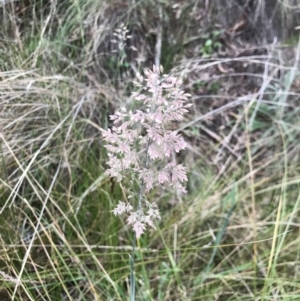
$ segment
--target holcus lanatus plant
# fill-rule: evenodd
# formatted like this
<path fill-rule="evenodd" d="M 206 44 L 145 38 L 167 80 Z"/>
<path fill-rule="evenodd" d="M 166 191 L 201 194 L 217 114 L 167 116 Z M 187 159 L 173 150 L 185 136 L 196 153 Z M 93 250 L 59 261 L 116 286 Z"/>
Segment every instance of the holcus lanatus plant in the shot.
<path fill-rule="evenodd" d="M 152 70 L 145 70 L 145 77 L 137 74 L 138 82 L 133 82 L 141 91 L 132 93 L 133 98 L 141 103 L 141 108 L 133 112 L 123 107 L 116 113 L 109 118 L 113 121 L 112 129 L 102 130 L 103 137 L 106 142 L 105 146 L 108 152 L 108 168 L 105 173 L 111 177 L 115 177 L 119 183 L 125 178 L 129 177 L 133 183 L 139 183 L 139 192 L 135 195 L 131 193 L 126 200 L 120 202 L 113 211 L 114 215 L 128 214 L 127 223 L 132 227 L 138 239 L 148 226 L 154 227 L 154 221 L 161 218 L 156 203 L 147 201 L 146 194 L 157 185 L 168 185 L 180 192 L 186 193 L 183 183 L 187 181 L 186 168 L 180 164 L 176 164 L 174 154 L 186 148 L 186 141 L 174 130 L 170 130 L 170 124 L 175 121 L 181 121 L 191 105 L 188 101 L 190 94 L 184 93 L 180 88 L 182 81 L 175 77 L 168 75 L 162 75 L 163 70 L 154 66 Z M 137 205 L 132 204 L 135 200 Z"/>

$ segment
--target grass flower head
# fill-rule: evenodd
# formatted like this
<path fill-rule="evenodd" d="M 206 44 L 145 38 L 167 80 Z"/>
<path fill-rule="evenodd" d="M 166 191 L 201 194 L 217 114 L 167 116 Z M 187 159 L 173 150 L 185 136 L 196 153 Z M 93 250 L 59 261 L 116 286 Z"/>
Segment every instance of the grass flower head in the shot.
<path fill-rule="evenodd" d="M 133 173 L 135 178 L 139 183 L 140 191 L 138 195 L 138 204 L 134 212 L 132 204 L 127 204 L 121 201 L 113 211 L 114 215 L 128 214 L 127 224 L 131 225 L 138 238 L 146 230 L 146 226 L 154 227 L 154 221 L 161 218 L 156 203 L 150 203 L 145 198 L 145 194 L 158 185 L 168 185 L 181 192 L 186 192 L 184 184 L 187 180 L 186 169 L 183 165 L 176 164 L 173 159 L 173 154 L 178 153 L 186 148 L 186 143 L 181 135 L 175 130 L 169 128 L 174 121 L 181 121 L 191 105 L 188 101 L 190 95 L 183 92 L 180 88 L 182 81 L 170 75 L 162 75 L 162 69 L 154 66 L 152 70 L 145 70 L 145 78 L 138 73 L 137 77 L 138 81 L 133 83 L 142 91 L 133 93 L 133 98 L 141 103 L 141 108 L 133 112 L 123 107 L 109 118 L 113 121 L 113 128 L 106 130 L 102 130 L 103 138 L 106 142 L 106 148 L 108 152 L 107 175 L 115 178 L 120 182 L 128 175 Z"/>

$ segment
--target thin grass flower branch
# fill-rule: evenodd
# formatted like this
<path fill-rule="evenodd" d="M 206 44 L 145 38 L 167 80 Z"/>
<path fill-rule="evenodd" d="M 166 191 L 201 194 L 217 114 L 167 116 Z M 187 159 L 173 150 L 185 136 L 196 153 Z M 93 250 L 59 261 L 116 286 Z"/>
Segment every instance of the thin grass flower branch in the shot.
<path fill-rule="evenodd" d="M 130 203 L 121 201 L 113 211 L 115 215 L 128 214 L 127 222 L 132 228 L 138 239 L 146 230 L 147 226 L 154 227 L 154 221 L 161 218 L 156 202 L 150 203 L 144 195 L 158 185 L 168 185 L 182 193 L 186 192 L 184 184 L 187 180 L 186 169 L 183 165 L 175 163 L 173 153 L 178 153 L 186 148 L 186 143 L 181 135 L 175 130 L 170 130 L 170 125 L 175 121 L 182 121 L 190 106 L 189 99 L 189 94 L 183 92 L 180 88 L 182 81 L 172 76 L 162 74 L 162 69 L 154 66 L 152 70 L 145 71 L 145 77 L 137 75 L 138 82 L 134 82 L 136 87 L 140 88 L 141 92 L 134 92 L 132 96 L 141 104 L 141 108 L 133 112 L 122 107 L 120 111 L 109 117 L 113 123 L 112 129 L 102 130 L 103 138 L 106 142 L 106 148 L 108 152 L 108 167 L 106 174 L 120 182 L 131 177 L 141 188 L 138 196 L 131 195 L 131 200 L 137 199 L 137 207 Z"/>

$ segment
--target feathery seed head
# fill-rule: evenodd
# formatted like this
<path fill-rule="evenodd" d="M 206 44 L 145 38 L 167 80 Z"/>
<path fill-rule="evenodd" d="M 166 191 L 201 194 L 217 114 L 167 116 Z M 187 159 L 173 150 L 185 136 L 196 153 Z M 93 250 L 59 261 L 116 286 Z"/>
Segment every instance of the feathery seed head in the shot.
<path fill-rule="evenodd" d="M 156 203 L 150 203 L 144 199 L 144 194 L 159 185 L 168 185 L 181 192 L 186 192 L 183 183 L 187 181 L 186 169 L 183 165 L 178 165 L 171 160 L 173 153 L 177 153 L 186 148 L 186 141 L 175 131 L 168 129 L 171 122 L 183 120 L 185 114 L 191 105 L 188 101 L 190 94 L 185 93 L 180 88 L 182 81 L 175 77 L 168 75 L 161 75 L 164 69 L 153 66 L 153 70 L 144 70 L 145 77 L 137 74 L 138 82 L 134 82 L 136 86 L 144 89 L 139 93 L 135 92 L 131 95 L 147 109 L 141 109 L 134 112 L 128 110 L 124 107 L 110 117 L 114 125 L 111 130 L 101 130 L 109 158 L 107 163 L 108 167 L 106 174 L 116 178 L 119 182 L 130 173 L 135 175 L 135 179 L 140 181 L 140 193 L 137 210 L 133 212 L 133 206 L 121 201 L 113 211 L 114 215 L 129 214 L 127 221 L 138 238 L 146 230 L 146 226 L 154 227 L 154 221 L 161 218 Z"/>

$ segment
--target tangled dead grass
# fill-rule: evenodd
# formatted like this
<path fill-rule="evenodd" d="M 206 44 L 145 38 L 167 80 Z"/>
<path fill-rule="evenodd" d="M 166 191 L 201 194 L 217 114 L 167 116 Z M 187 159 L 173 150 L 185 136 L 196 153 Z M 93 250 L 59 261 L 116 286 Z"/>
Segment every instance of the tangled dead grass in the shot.
<path fill-rule="evenodd" d="M 1 172 L 0 183 L 1 215 L 1 275 L 3 283 L 0 293 L 1 300 L 126 300 L 128 289 L 128 256 L 131 231 L 109 213 L 122 196 L 122 189 L 103 175 L 106 157 L 99 134 L 99 127 L 109 127 L 107 116 L 120 105 L 135 106 L 130 96 L 132 80 L 136 71 L 153 64 L 156 54 L 158 23 L 163 26 L 161 61 L 171 73 L 184 79 L 184 89 L 193 95 L 194 110 L 179 127 L 189 142 L 189 150 L 180 158 L 189 168 L 189 197 L 181 201 L 170 191 L 158 191 L 149 196 L 159 202 L 164 215 L 158 230 L 139 242 L 138 283 L 137 292 L 140 300 L 194 300 L 205 298 L 212 300 L 296 300 L 298 287 L 299 226 L 297 222 L 299 203 L 299 144 L 299 46 L 279 47 L 272 45 L 260 47 L 252 41 L 262 41 L 261 37 L 249 38 L 254 26 L 242 28 L 232 9 L 240 13 L 251 10 L 250 1 L 238 4 L 229 0 L 225 6 L 206 6 L 198 1 L 185 2 L 169 1 L 163 6 L 163 15 L 159 18 L 158 9 L 151 1 L 110 1 L 76 1 L 71 4 L 33 0 L 25 2 L 10 2 L 1 7 L 5 21 L 0 31 L 2 49 L 0 53 L 0 102 Z M 126 24 L 132 37 L 127 40 L 123 55 L 113 50 L 119 50 L 112 41 L 114 32 L 122 22 Z M 266 10 L 270 1 L 258 1 L 262 5 L 252 10 L 254 15 Z M 294 3 L 285 1 L 284 7 L 278 2 L 276 10 L 283 9 L 286 15 Z M 296 25 L 298 14 L 296 8 L 290 24 Z M 269 38 L 276 28 L 266 27 Z M 209 20 L 219 19 L 222 27 Z"/>

